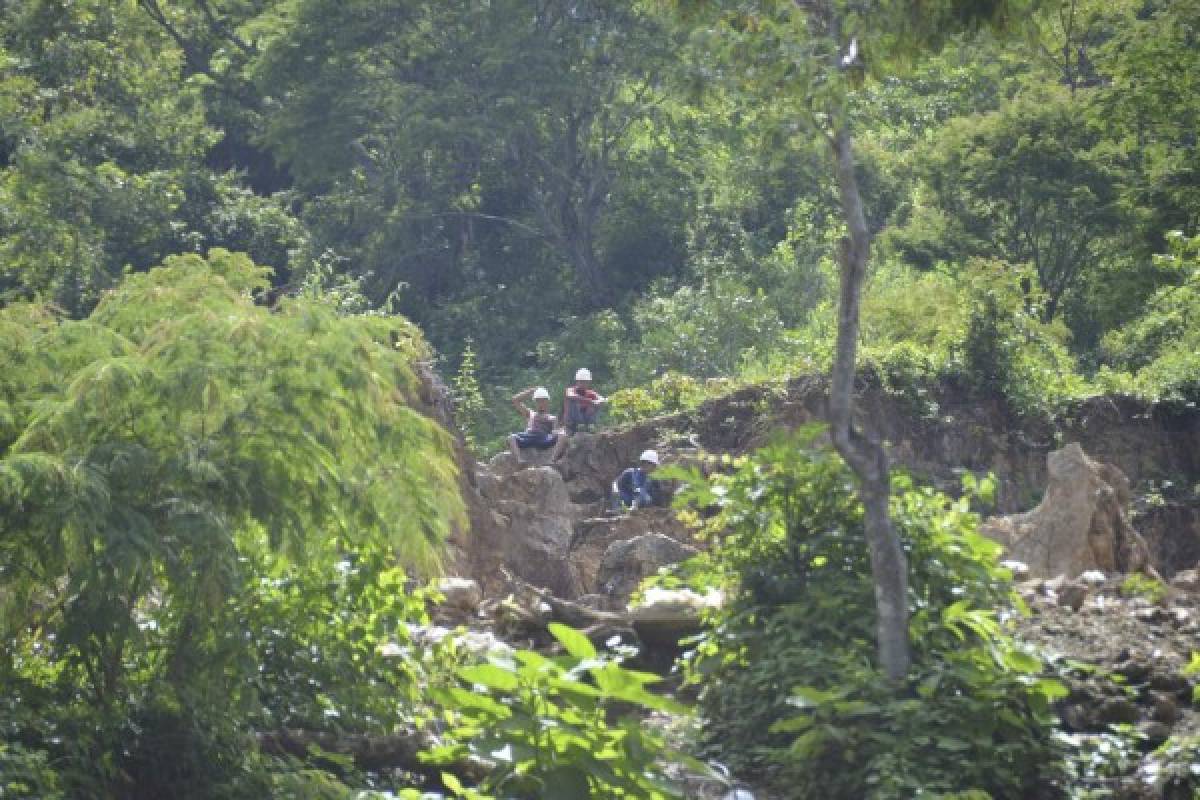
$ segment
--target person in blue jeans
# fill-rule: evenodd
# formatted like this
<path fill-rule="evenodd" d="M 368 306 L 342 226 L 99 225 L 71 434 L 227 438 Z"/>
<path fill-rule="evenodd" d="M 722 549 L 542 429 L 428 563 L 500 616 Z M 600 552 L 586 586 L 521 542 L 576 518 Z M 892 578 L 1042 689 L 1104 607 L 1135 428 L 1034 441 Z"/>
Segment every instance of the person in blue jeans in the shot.
<path fill-rule="evenodd" d="M 655 489 L 654 481 L 649 476 L 659 465 L 659 458 L 656 450 L 648 449 L 643 452 L 639 458 L 639 465 L 624 470 L 612 484 L 615 510 L 640 508 L 653 505 L 655 501 L 654 493 Z"/>
<path fill-rule="evenodd" d="M 549 413 L 549 391 L 542 387 L 525 389 L 512 397 L 513 408 L 526 420 L 526 430 L 510 435 L 509 442 L 510 450 L 515 457 L 519 466 L 526 462 L 521 451 L 530 448 L 542 450 L 554 448 L 553 459 L 557 460 L 561 455 L 567 438 L 556 431 L 556 417 Z M 535 408 L 529 409 L 523 401 L 532 396 Z"/>

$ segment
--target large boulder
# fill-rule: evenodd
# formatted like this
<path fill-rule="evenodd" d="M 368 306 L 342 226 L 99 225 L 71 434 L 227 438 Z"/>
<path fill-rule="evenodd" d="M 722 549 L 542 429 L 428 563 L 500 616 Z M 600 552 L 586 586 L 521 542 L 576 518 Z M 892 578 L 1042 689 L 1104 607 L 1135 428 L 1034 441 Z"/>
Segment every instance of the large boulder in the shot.
<path fill-rule="evenodd" d="M 639 603 L 628 610 L 635 631 L 643 642 L 651 645 L 671 647 L 676 646 L 681 638 L 700 632 L 703 626 L 703 615 L 705 611 L 721 607 L 724 603 L 724 594 L 718 590 L 710 590 L 702 595 L 690 589 L 676 589 L 668 590 L 655 587 L 647 590 Z"/>
<path fill-rule="evenodd" d="M 560 597 L 575 598 L 584 592 L 569 562 L 574 525 L 581 512 L 571 501 L 561 475 L 553 467 L 540 466 L 499 474 L 485 467 L 476 473 L 475 490 L 478 496 L 473 508 L 471 537 L 466 541 L 470 574 L 482 584 L 488 595 L 504 593 L 504 572 L 537 587 L 545 589 Z"/>
<path fill-rule="evenodd" d="M 660 533 L 646 533 L 629 540 L 615 542 L 605 551 L 596 577 L 598 588 L 616 602 L 622 604 L 627 601 L 644 579 L 656 573 L 660 568 L 686 560 L 698 552 L 695 548 Z"/>
<path fill-rule="evenodd" d="M 691 537 L 687 527 L 679 521 L 675 511 L 667 508 L 645 508 L 629 514 L 584 519 L 576 524 L 571 549 L 571 562 L 586 591 L 603 594 L 604 590 L 599 577 L 602 562 L 609 549 L 616 543 L 631 540 L 649 533 L 663 534 L 677 541 L 688 542 Z"/>
<path fill-rule="evenodd" d="M 1126 509 L 1130 501 L 1130 483 L 1118 467 L 1091 460 L 1077 443 L 1071 443 L 1047 456 L 1048 483 L 1041 503 L 1031 511 L 987 520 L 980 531 L 1004 545 L 1009 557 L 1026 564 L 1032 577 L 1047 578 L 1063 575 L 1073 578 L 1086 571 L 1097 570 L 1107 573 L 1151 570 L 1146 543 L 1130 523 Z"/>
<path fill-rule="evenodd" d="M 539 467 L 553 466 L 554 462 L 554 448 L 539 449 L 535 448 L 528 448 L 521 451 L 522 461 L 525 463 L 519 463 L 510 450 L 505 450 L 492 457 L 488 462 L 486 469 L 496 475 L 509 475 L 530 466 Z"/>

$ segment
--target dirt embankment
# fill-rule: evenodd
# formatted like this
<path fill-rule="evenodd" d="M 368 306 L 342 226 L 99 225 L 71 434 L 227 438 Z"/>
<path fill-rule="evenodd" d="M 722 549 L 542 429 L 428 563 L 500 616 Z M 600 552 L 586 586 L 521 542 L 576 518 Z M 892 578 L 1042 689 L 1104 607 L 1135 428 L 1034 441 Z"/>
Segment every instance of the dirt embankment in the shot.
<path fill-rule="evenodd" d="M 1083 401 L 1053 421 L 1017 418 L 1005 405 L 948 386 L 915 404 L 911 399 L 888 392 L 872 381 L 863 381 L 856 410 L 862 426 L 885 439 L 894 462 L 947 492 L 957 492 L 962 472 L 993 473 L 998 480 L 995 514 L 1011 514 L 1036 506 L 1047 484 L 1047 454 L 1069 442 L 1078 442 L 1092 459 L 1116 465 L 1129 478 L 1133 492 L 1133 523 L 1148 541 L 1154 565 L 1167 576 L 1200 563 L 1200 409 L 1150 404 L 1121 396 L 1100 396 Z M 697 447 L 712 452 L 747 452 L 779 433 L 825 418 L 826 381 L 808 376 L 779 387 L 756 386 L 740 390 L 687 412 L 658 418 L 610 435 L 631 449 L 641 442 L 657 442 L 670 454 L 674 445 L 687 452 Z"/>

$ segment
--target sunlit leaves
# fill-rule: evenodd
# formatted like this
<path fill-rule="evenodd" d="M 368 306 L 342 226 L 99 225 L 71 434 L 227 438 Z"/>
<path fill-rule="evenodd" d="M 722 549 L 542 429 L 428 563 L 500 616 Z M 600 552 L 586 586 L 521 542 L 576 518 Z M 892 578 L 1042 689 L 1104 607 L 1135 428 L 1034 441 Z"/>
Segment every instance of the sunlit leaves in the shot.
<path fill-rule="evenodd" d="M 19 306 L 0 312 L 0 326 L 30 325 L 0 353 L 0 391 L 13 437 L 0 443 L 0 518 L 6 533 L 0 552 L 0 585 L 23 595 L 33 590 L 52 597 L 66 588 L 76 593 L 58 619 L 31 608 L 6 623 L 62 625 L 62 644 L 80 644 L 85 658 L 118 659 L 131 631 L 149 597 L 186 644 L 207 626 L 223 624 L 220 607 L 248 578 L 238 552 L 255 553 L 264 534 L 275 549 L 297 562 L 328 565 L 346 547 L 364 547 L 395 553 L 425 568 L 437 563 L 439 543 L 461 513 L 449 435 L 412 406 L 418 384 L 411 363 L 424 350 L 419 336 L 402 318 L 345 317 L 319 299 L 293 299 L 274 311 L 254 304 L 250 292 L 264 285 L 265 273 L 246 257 L 215 250 L 207 260 L 194 256 L 173 258 L 161 269 L 131 277 L 102 301 L 91 318 L 79 322 L 40 317 Z M 108 641 L 89 636 L 89 626 L 101 617 L 116 628 Z M 102 692 L 113 691 L 120 671 L 109 668 Z"/>
<path fill-rule="evenodd" d="M 459 797 L 484 797 L 499 793 L 507 797 L 596 797 L 666 799 L 681 795 L 661 777 L 659 759 L 667 753 L 660 737 L 632 718 L 613 723 L 611 717 L 621 705 L 679 713 L 686 711 L 680 704 L 647 688 L 660 680 L 659 676 L 624 668 L 614 656 L 599 653 L 584 633 L 554 622 L 549 630 L 567 653 L 551 659 L 532 651 L 517 651 L 512 658 L 493 658 L 485 663 L 460 667 L 455 674 L 470 690 L 458 687 L 435 690 L 434 698 L 447 712 L 446 743 L 428 754 L 433 763 L 449 763 L 470 754 L 494 765 L 477 791 L 456 783 L 451 786 Z"/>

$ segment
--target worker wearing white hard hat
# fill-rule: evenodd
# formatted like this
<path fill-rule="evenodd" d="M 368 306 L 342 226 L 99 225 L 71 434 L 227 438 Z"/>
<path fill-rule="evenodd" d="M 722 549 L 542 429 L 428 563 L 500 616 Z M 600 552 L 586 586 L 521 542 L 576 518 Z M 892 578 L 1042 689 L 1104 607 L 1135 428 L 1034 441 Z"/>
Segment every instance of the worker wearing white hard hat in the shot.
<path fill-rule="evenodd" d="M 579 430 L 590 430 L 594 428 L 599 406 L 607 402 L 607 399 L 591 388 L 592 375 L 589 369 L 581 368 L 576 371 L 574 383 L 565 390 L 562 418 L 567 432 L 573 434 Z"/>
<path fill-rule="evenodd" d="M 641 453 L 638 465 L 624 470 L 612 484 L 614 507 L 633 509 L 654 505 L 655 496 L 660 491 L 656 483 L 650 476 L 660 463 L 657 451 L 653 449 L 647 449 Z"/>
<path fill-rule="evenodd" d="M 553 458 L 558 459 L 566 442 L 565 437 L 556 432 L 557 419 L 549 411 L 550 392 L 544 387 L 531 388 L 516 393 L 512 398 L 513 407 L 523 416 L 527 423 L 524 431 L 512 434 L 509 438 L 509 447 L 518 464 L 524 464 L 523 451 L 531 448 L 541 450 L 554 448 Z M 536 408 L 530 409 L 524 402 L 528 397 L 533 399 Z"/>

